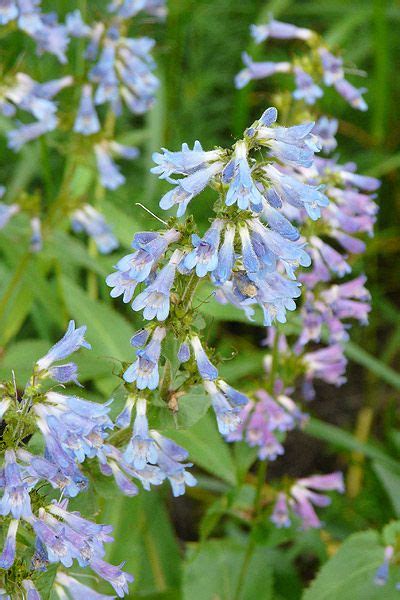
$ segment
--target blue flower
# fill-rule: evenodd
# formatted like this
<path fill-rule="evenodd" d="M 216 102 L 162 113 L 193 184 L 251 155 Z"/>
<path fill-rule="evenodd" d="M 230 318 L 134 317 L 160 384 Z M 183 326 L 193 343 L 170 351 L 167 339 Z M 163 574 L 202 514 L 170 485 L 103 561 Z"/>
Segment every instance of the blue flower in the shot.
<path fill-rule="evenodd" d="M 311 30 L 304 28 L 300 28 L 292 24 L 283 22 L 276 20 L 271 17 L 269 22 L 267 24 L 257 25 L 251 25 L 250 29 L 251 35 L 257 44 L 262 42 L 269 38 L 282 39 L 295 39 L 308 40 L 313 36 L 313 32 Z"/>
<path fill-rule="evenodd" d="M 218 264 L 218 251 L 220 240 L 220 236 L 224 223 L 221 219 L 215 219 L 210 227 L 202 238 L 199 238 L 196 234 L 192 235 L 192 242 L 195 249 L 185 256 L 183 263 L 186 268 L 191 270 L 195 267 L 197 277 L 204 277 L 207 273 L 215 270 Z"/>
<path fill-rule="evenodd" d="M 184 363 L 190 360 L 190 349 L 189 345 L 185 342 L 183 342 L 180 346 L 178 352 L 177 357 L 180 363 Z"/>
<path fill-rule="evenodd" d="M 24 589 L 26 593 L 26 599 L 29 600 L 41 600 L 41 596 L 37 590 L 35 585 L 31 579 L 24 579 L 22 582 L 22 586 Z"/>
<path fill-rule="evenodd" d="M 323 186 L 314 186 L 306 184 L 296 178 L 281 172 L 272 165 L 264 166 L 264 171 L 274 187 L 267 189 L 267 197 L 270 202 L 273 197 L 277 198 L 279 203 L 287 202 L 296 208 L 304 208 L 311 219 L 316 221 L 321 215 L 321 209 L 329 205 L 329 200 L 322 192 Z"/>
<path fill-rule="evenodd" d="M 183 216 L 190 201 L 204 189 L 215 175 L 222 170 L 223 163 L 218 161 L 210 164 L 210 165 L 196 171 L 182 179 L 176 180 L 170 180 L 175 186 L 175 188 L 166 193 L 162 198 L 159 205 L 163 210 L 167 210 L 176 204 L 178 205 L 177 216 L 179 217 Z"/>
<path fill-rule="evenodd" d="M 357 89 L 345 79 L 340 79 L 334 83 L 335 89 L 352 107 L 361 111 L 364 111 L 368 110 L 368 106 L 361 94 L 366 93 L 366 89 L 364 88 Z"/>
<path fill-rule="evenodd" d="M 133 434 L 124 453 L 124 457 L 125 461 L 136 469 L 141 470 L 149 463 L 156 464 L 157 460 L 157 451 L 155 442 L 149 435 L 148 420 L 146 415 L 147 403 L 146 399 L 138 399 L 136 405 L 136 415 L 133 427 Z"/>
<path fill-rule="evenodd" d="M 205 381 L 204 386 L 207 392 L 211 397 L 211 402 L 217 419 L 218 429 L 222 435 L 227 435 L 237 429 L 241 422 L 240 415 L 241 410 L 239 406 L 232 405 L 229 400 L 228 396 L 219 391 L 214 382 L 210 381 Z"/>
<path fill-rule="evenodd" d="M 123 409 L 117 417 L 115 421 L 116 426 L 121 428 L 125 428 L 129 426 L 131 421 L 132 413 L 135 402 L 135 396 L 129 395 L 127 399 Z"/>
<path fill-rule="evenodd" d="M 147 320 L 151 320 L 155 318 L 159 321 L 164 321 L 168 316 L 170 308 L 170 295 L 175 276 L 177 266 L 181 259 L 183 253 L 179 250 L 175 250 L 169 262 L 158 274 L 152 283 L 141 293 L 136 297 L 132 304 L 132 310 L 139 311 L 143 309 L 143 317 Z"/>
<path fill-rule="evenodd" d="M 314 158 L 314 153 L 320 149 L 316 142 L 316 138 L 311 133 L 315 123 L 306 123 L 290 127 L 270 126 L 276 120 L 277 112 L 275 108 L 271 107 L 264 112 L 260 119 L 253 124 L 246 132 L 248 136 L 256 139 L 259 144 L 269 147 L 271 151 L 271 155 L 284 163 L 294 166 L 299 166 L 308 167 L 312 165 Z"/>
<path fill-rule="evenodd" d="M 118 566 L 118 567 L 107 563 L 100 558 L 96 557 L 89 563 L 94 572 L 98 574 L 102 578 L 110 583 L 119 597 L 122 597 L 128 593 L 128 583 L 130 583 L 134 580 L 133 576 L 121 570 L 122 565 Z"/>
<path fill-rule="evenodd" d="M 323 115 L 316 123 L 313 130 L 312 129 L 312 134 L 317 136 L 323 150 L 328 153 L 333 151 L 337 146 L 337 142 L 335 138 L 338 128 L 338 123 L 337 119 L 329 119 Z"/>
<path fill-rule="evenodd" d="M 113 161 L 108 151 L 108 146 L 104 143 L 94 145 L 95 157 L 96 155 L 97 168 L 99 173 L 101 184 L 106 188 L 112 190 L 116 189 L 125 182 L 125 177 L 120 172 L 117 166 Z"/>
<path fill-rule="evenodd" d="M 108 286 L 113 288 L 110 293 L 111 297 L 115 298 L 123 294 L 123 303 L 129 303 L 132 299 L 138 282 L 130 278 L 128 274 L 124 272 L 117 271 L 107 276 L 106 283 Z"/>
<path fill-rule="evenodd" d="M 303 99 L 305 103 L 309 105 L 313 105 L 317 99 L 322 97 L 323 93 L 322 89 L 315 83 L 310 75 L 298 67 L 295 67 L 295 78 L 296 88 L 293 93 L 293 97 L 297 100 Z"/>
<path fill-rule="evenodd" d="M 171 243 L 179 240 L 180 234 L 173 228 L 162 233 L 156 232 L 143 232 L 135 234 L 132 245 L 136 252 L 125 256 L 117 263 L 117 269 L 122 272 L 127 273 L 129 277 L 139 283 L 145 281 L 149 276 L 151 271 Z"/>
<path fill-rule="evenodd" d="M 137 350 L 137 360 L 124 372 L 123 379 L 129 383 L 136 382 L 137 388 L 141 390 L 147 388 L 152 390 L 157 388 L 159 381 L 158 363 L 161 351 L 161 343 L 166 334 L 166 329 L 162 327 L 157 327 L 149 344 L 143 349 Z"/>
<path fill-rule="evenodd" d="M 19 522 L 19 520 L 12 519 L 10 522 L 7 534 L 5 541 L 3 550 L 0 556 L 0 567 L 6 570 L 10 569 L 14 563 L 16 552 L 16 538 Z"/>
<path fill-rule="evenodd" d="M 84 23 L 80 10 L 76 9 L 66 15 L 65 20 L 65 24 L 68 34 L 73 37 L 80 38 L 84 38 L 89 36 L 91 32 L 91 28 Z"/>
<path fill-rule="evenodd" d="M 195 141 L 192 151 L 186 143 L 182 144 L 182 150 L 177 152 L 172 152 L 162 147 L 162 153 L 155 153 L 152 155 L 153 161 L 158 165 L 150 170 L 153 174 L 159 175 L 160 179 L 167 179 L 173 174 L 177 174 L 188 175 L 200 169 L 207 167 L 211 161 L 215 161 L 221 158 L 221 151 L 217 150 L 209 151 L 204 151 L 199 141 Z"/>
<path fill-rule="evenodd" d="M 5 516 L 11 513 L 14 519 L 29 518 L 32 514 L 30 498 L 27 484 L 24 481 L 21 468 L 16 461 L 15 451 L 11 450 L 6 450 L 5 454 L 4 473 L 5 484 L 3 496 L 0 501 L 0 514 Z"/>
<path fill-rule="evenodd" d="M 235 77 L 235 85 L 237 89 L 241 89 L 247 85 L 252 80 L 262 79 L 273 75 L 276 73 L 283 73 L 290 72 L 291 68 L 291 64 L 288 62 L 254 62 L 250 56 L 245 51 L 242 55 L 242 59 L 245 66 Z"/>
<path fill-rule="evenodd" d="M 89 204 L 86 204 L 72 214 L 71 221 L 72 228 L 76 232 L 84 231 L 91 237 L 92 237 L 98 249 L 101 254 L 108 254 L 119 246 L 118 240 L 112 232 L 111 228 L 106 222 L 103 216 Z"/>
<path fill-rule="evenodd" d="M 4 228 L 13 216 L 17 214 L 20 210 L 20 207 L 16 204 L 7 205 L 3 203 L 0 203 L 0 230 Z"/>
<path fill-rule="evenodd" d="M 61 571 L 57 571 L 55 582 L 56 589 L 61 588 L 64 593 L 68 592 L 72 599 L 73 600 L 112 600 L 113 596 L 101 594 L 81 583 L 66 573 Z"/>
<path fill-rule="evenodd" d="M 69 323 L 67 330 L 63 337 L 51 348 L 47 354 L 37 361 L 37 367 L 39 371 L 46 369 L 55 362 L 63 359 L 71 355 L 82 347 L 89 349 L 91 349 L 90 345 L 84 338 L 86 331 L 86 326 L 83 326 L 77 329 L 75 327 L 75 323 L 72 319 Z"/>
<path fill-rule="evenodd" d="M 338 81 L 343 80 L 344 76 L 343 66 L 343 62 L 341 58 L 335 56 L 331 53 L 325 48 L 321 47 L 318 50 L 321 60 L 323 70 L 323 74 L 324 82 L 327 86 L 334 84 Z"/>
<path fill-rule="evenodd" d="M 82 92 L 78 111 L 73 128 L 75 132 L 80 133 L 85 136 L 97 133 L 100 129 L 100 123 L 96 112 L 94 106 L 92 98 L 92 86 L 87 84 L 82 87 Z"/>
<path fill-rule="evenodd" d="M 262 209 L 264 199 L 252 178 L 250 167 L 247 160 L 247 147 L 245 141 L 242 140 L 236 143 L 235 148 L 234 157 L 231 162 L 225 168 L 222 177 L 223 183 L 229 183 L 229 187 L 225 201 L 228 206 L 237 203 L 240 209 L 245 210 L 250 208 L 259 213 Z"/>
<path fill-rule="evenodd" d="M 34 583 L 29 579 L 25 579 L 22 581 L 22 585 L 26 593 L 26 596 L 27 600 L 41 600 L 41 597 Z"/>
<path fill-rule="evenodd" d="M 240 406 L 242 407 L 246 405 L 249 401 L 248 397 L 244 394 L 238 391 L 224 381 L 222 380 L 218 380 L 218 385 L 221 390 L 224 394 L 229 400 L 230 402 L 236 406 Z"/>
<path fill-rule="evenodd" d="M 18 16 L 18 8 L 16 4 L 15 0 L 4 0 L 0 7 L 0 25 L 5 25 L 11 21 L 15 20 Z"/>
<path fill-rule="evenodd" d="M 64 384 L 69 382 L 73 382 L 77 385 L 82 387 L 77 378 L 78 374 L 78 368 L 75 363 L 71 362 L 63 365 L 49 367 L 47 372 L 51 378 L 60 383 Z"/>
<path fill-rule="evenodd" d="M 157 461 L 161 470 L 170 482 L 174 497 L 182 496 L 185 491 L 185 485 L 192 487 L 196 485 L 197 481 L 185 468 L 193 465 L 190 463 L 185 463 L 181 462 L 188 458 L 188 454 L 186 450 L 172 440 L 162 435 L 153 429 L 150 433 L 156 442 L 158 447 L 158 457 Z"/>
<path fill-rule="evenodd" d="M 305 244 L 298 244 L 284 238 L 276 232 L 263 226 L 261 222 L 257 219 L 248 220 L 248 226 L 256 236 L 256 252 L 259 258 L 267 265 L 274 265 L 276 259 L 280 259 L 288 275 L 291 279 L 295 279 L 294 270 L 300 265 L 306 267 L 311 264 L 311 259 L 308 253 L 304 249 Z"/>
<path fill-rule="evenodd" d="M 141 347 L 145 345 L 148 339 L 150 332 L 148 329 L 141 329 L 132 336 L 130 342 L 133 347 Z"/>
<path fill-rule="evenodd" d="M 55 129 L 58 123 L 57 118 L 50 114 L 45 120 L 41 120 L 27 125 L 21 125 L 15 129 L 7 132 L 8 144 L 9 148 L 17 152 L 28 142 L 33 140 Z"/>
<path fill-rule="evenodd" d="M 195 358 L 200 376 L 205 380 L 215 380 L 218 376 L 218 371 L 215 366 L 211 363 L 206 354 L 201 344 L 199 337 L 195 335 L 190 340 L 194 353 Z"/>
<path fill-rule="evenodd" d="M 234 245 L 234 241 L 236 229 L 233 225 L 229 224 L 225 228 L 224 240 L 218 253 L 218 262 L 217 266 L 212 273 L 212 280 L 218 285 L 224 284 L 231 276 L 232 270 L 235 260 Z"/>

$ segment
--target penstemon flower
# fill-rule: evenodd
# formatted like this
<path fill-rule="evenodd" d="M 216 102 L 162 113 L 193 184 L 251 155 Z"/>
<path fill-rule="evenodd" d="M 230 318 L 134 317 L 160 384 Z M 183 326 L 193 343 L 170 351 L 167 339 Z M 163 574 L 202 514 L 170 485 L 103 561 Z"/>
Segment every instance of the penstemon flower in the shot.
<path fill-rule="evenodd" d="M 289 63 L 254 63 L 248 55 L 244 56 L 245 69 L 236 76 L 236 87 L 242 87 L 252 79 L 260 79 L 278 72 L 293 73 L 295 82 L 289 113 L 296 124 L 308 114 L 313 126 L 301 124 L 286 128 L 270 127 L 275 118 L 270 108 L 259 123 L 247 130 L 247 135 L 269 145 L 272 155 L 279 159 L 277 164 L 267 163 L 256 170 L 261 176 L 253 197 L 253 207 L 257 206 L 257 191 L 268 200 L 268 212 L 264 207 L 260 213 L 267 221 L 269 229 L 266 235 L 259 220 L 241 227 L 242 265 L 246 273 L 234 272 L 232 285 L 225 272 L 218 282 L 223 283 L 216 299 L 226 304 L 234 295 L 240 300 L 234 304 L 245 309 L 245 294 L 236 291 L 251 288 L 252 297 L 260 303 L 260 288 L 255 266 L 261 257 L 259 241 L 266 240 L 268 273 L 262 275 L 265 283 L 271 275 L 271 265 L 278 268 L 273 277 L 279 277 L 280 291 L 286 290 L 279 307 L 276 297 L 272 313 L 269 304 L 264 309 L 264 323 L 268 326 L 266 344 L 272 351 L 264 359 L 266 377 L 241 411 L 241 424 L 236 430 L 223 432 L 228 441 L 244 441 L 257 451 L 258 459 L 273 461 L 284 453 L 284 440 L 289 431 L 306 423 L 307 417 L 298 398 L 309 401 L 315 397 L 314 381 L 319 380 L 338 387 L 345 382 L 347 360 L 344 353 L 344 344 L 349 338 L 350 319 L 366 325 L 370 308 L 370 297 L 364 275 L 348 277 L 352 271 L 352 257 L 363 252 L 366 244 L 359 236 L 372 235 L 377 209 L 374 195 L 380 184 L 377 179 L 358 174 L 354 163 L 340 164 L 340 158 L 311 157 L 316 147 L 328 154 L 337 148 L 336 134 L 339 126 L 338 120 L 321 116 L 311 108 L 323 94 L 323 86 L 333 86 L 355 109 L 366 110 L 367 106 L 361 95 L 364 90 L 357 90 L 345 78 L 345 70 L 342 59 L 332 54 L 324 42 L 315 32 L 271 19 L 267 25 L 252 26 L 251 33 L 257 44 L 271 38 L 284 40 L 297 39 L 308 45 L 308 54 Z M 303 528 L 320 527 L 321 523 L 313 507 L 327 505 L 330 499 L 315 492 L 329 490 L 343 491 L 343 482 L 340 473 L 300 479 L 286 491 L 277 491 L 271 521 L 278 527 L 288 527 L 291 523 L 291 511 L 299 518 Z M 305 289 L 300 308 L 292 322 L 294 330 L 287 335 L 272 321 L 284 322 L 291 302 L 297 295 L 293 286 L 289 295 L 288 280 L 282 282 L 282 266 L 293 285 L 302 284 Z M 299 265 L 312 268 L 295 274 Z"/>
<path fill-rule="evenodd" d="M 35 81 L 29 73 L 12 71 L 3 73 L 0 84 L 0 112 L 15 124 L 7 130 L 8 148 L 18 153 L 24 146 L 42 137 L 41 145 L 67 149 L 66 154 L 75 156 L 65 163 L 64 179 L 57 196 L 52 193 L 51 202 L 40 191 L 33 204 L 28 198 L 18 204 L 18 212 L 27 213 L 35 229 L 30 246 L 32 253 L 42 249 L 42 241 L 59 222 L 59 216 L 70 217 L 73 231 L 85 233 L 93 239 L 100 253 L 111 253 L 118 245 L 117 239 L 86 193 L 66 192 L 65 183 L 70 183 L 82 162 L 102 188 L 115 190 L 125 183 L 125 177 L 115 159 L 135 160 L 139 153 L 138 149 L 118 142 L 118 123 L 125 110 L 136 115 L 142 115 L 152 107 L 159 82 L 154 74 L 155 62 L 151 55 L 155 41 L 147 37 L 129 37 L 130 23 L 140 11 L 159 17 L 164 15 L 164 1 L 111 3 L 102 16 L 101 9 L 95 13 L 98 20 L 86 22 L 78 8 L 65 15 L 65 23 L 59 23 L 56 13 L 43 13 L 40 0 L 8 0 L 0 5 L 0 23 L 11 36 L 16 27 L 34 40 L 38 54 L 50 53 L 63 63 L 68 74 L 58 79 L 41 82 Z M 17 211 L 16 202 L 0 209 L 0 226 L 4 226 Z M 80 55 L 79 65 L 69 59 L 73 46 Z M 63 90 L 69 87 L 74 89 L 74 95 Z M 39 218 L 43 224 L 38 234 Z M 96 189 L 96 198 L 102 193 Z"/>
<path fill-rule="evenodd" d="M 290 215 L 284 213 L 286 200 L 317 219 L 328 202 L 320 186 L 302 182 L 297 170 L 312 168 L 315 152 L 319 150 L 318 138 L 312 133 L 314 123 L 310 122 L 286 128 L 275 124 L 278 114 L 272 106 L 244 132 L 244 136 L 229 149 L 205 150 L 197 140 L 192 148 L 185 144 L 176 152 L 165 149 L 153 155 L 156 165 L 151 171 L 174 186 L 160 199 L 160 207 L 165 210 L 176 207 L 178 219 L 172 217 L 163 231 L 137 233 L 131 243 L 135 251 L 118 260 L 115 271 L 106 278 L 112 297 L 123 296 L 123 301 L 131 304 L 133 311 L 143 311 L 144 325 L 130 340 L 136 351 L 136 359 L 122 374 L 127 386 L 126 405 L 117 420 L 119 426 L 128 429 L 136 406 L 131 438 L 122 456 L 132 469 L 158 466 L 165 477 L 170 478 L 174 495 L 183 494 L 185 485 L 194 485 L 195 480 L 185 469 L 186 451 L 167 451 L 173 442 L 160 444 L 160 435 L 152 427 L 148 409 L 160 393 L 174 412 L 179 411 L 179 397 L 196 384 L 203 387 L 215 414 L 219 431 L 230 440 L 241 439 L 246 426 L 251 445 L 259 445 L 261 458 L 273 458 L 284 452 L 275 434 L 292 428 L 304 418 L 292 400 L 282 393 L 277 400 L 269 397 L 252 412 L 254 403 L 219 377 L 216 357 L 205 342 L 201 328 L 195 325 L 196 315 L 193 300 L 196 288 L 206 280 L 217 289 L 218 298 L 243 308 L 250 317 L 256 304 L 262 309 L 265 325 L 286 321 L 286 312 L 296 310 L 295 300 L 301 293 L 297 272 L 299 266 L 310 266 L 311 258 Z M 184 217 L 192 202 L 207 186 L 219 193 L 209 227 L 204 233 L 199 233 L 190 216 Z M 177 342 L 175 377 L 171 377 L 171 358 L 164 350 L 172 338 Z M 283 184 L 284 169 L 291 171 Z"/>
<path fill-rule="evenodd" d="M 252 80 L 265 78 L 273 75 L 278 72 L 289 73 L 294 76 L 295 89 L 292 95 L 295 100 L 302 101 L 307 105 L 313 105 L 324 94 L 322 84 L 328 87 L 333 86 L 336 90 L 352 107 L 361 111 L 367 110 L 367 104 L 361 95 L 366 91 L 364 88 L 358 89 L 351 84 L 345 77 L 346 73 L 342 58 L 333 54 L 327 46 L 325 42 L 315 31 L 275 20 L 271 17 L 267 24 L 250 26 L 251 35 L 257 45 L 270 39 L 285 40 L 300 40 L 307 46 L 301 57 L 294 58 L 292 62 L 255 62 L 245 52 L 242 56 L 245 67 L 235 78 L 236 88 L 242 88 Z"/>

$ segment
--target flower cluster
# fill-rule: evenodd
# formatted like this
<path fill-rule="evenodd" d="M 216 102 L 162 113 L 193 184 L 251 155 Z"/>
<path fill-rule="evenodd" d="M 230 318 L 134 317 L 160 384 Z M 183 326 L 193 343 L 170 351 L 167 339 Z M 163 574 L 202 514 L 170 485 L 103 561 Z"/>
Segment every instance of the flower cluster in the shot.
<path fill-rule="evenodd" d="M 287 335 L 275 325 L 268 328 L 266 342 L 272 352 L 265 357 L 264 363 L 267 379 L 260 384 L 268 389 L 258 389 L 240 414 L 242 422 L 238 430 L 225 436 L 228 441 L 245 440 L 249 446 L 257 448 L 259 460 L 274 460 L 284 452 L 283 442 L 288 431 L 305 423 L 306 419 L 298 401 L 298 396 L 307 401 L 315 397 L 314 380 L 320 380 L 337 387 L 344 383 L 347 362 L 344 351 L 351 319 L 366 325 L 370 308 L 370 298 L 364 274 L 351 278 L 353 257 L 365 250 L 364 235 L 372 236 L 378 208 L 374 201 L 380 183 L 377 179 L 358 174 L 354 163 L 340 164 L 338 156 L 328 158 L 318 155 L 310 166 L 294 161 L 280 160 L 278 165 L 264 164 L 260 170 L 272 184 L 266 188 L 267 199 L 300 233 L 298 244 L 302 244 L 309 260 L 299 264 L 312 267 L 299 273 L 298 280 L 305 288 L 301 306 L 292 323 L 292 331 Z M 313 31 L 271 19 L 268 24 L 250 27 L 256 44 L 268 39 L 298 39 L 308 45 L 309 53 L 289 62 L 270 62 L 254 63 L 248 55 L 243 56 L 246 67 L 236 78 L 237 87 L 242 87 L 252 79 L 260 79 L 276 73 L 292 73 L 295 78 L 296 88 L 292 95 L 291 115 L 294 120 L 305 115 L 316 122 L 310 133 L 318 146 L 327 155 L 337 148 L 338 120 L 322 116 L 317 119 L 311 108 L 323 94 L 322 85 L 333 86 L 355 108 L 367 110 L 361 91 L 354 88 L 344 77 L 343 61 L 329 51 L 320 37 Z M 334 474 L 299 480 L 292 486 L 289 493 L 279 493 L 272 521 L 279 526 L 290 524 L 288 505 L 300 519 L 305 527 L 319 527 L 320 523 L 311 504 L 323 507 L 329 500 L 311 490 L 335 489 L 342 492 L 341 476 Z M 233 295 L 231 291 L 224 297 L 221 289 L 216 298 L 225 304 Z M 246 310 L 248 318 L 254 316 Z"/>
<path fill-rule="evenodd" d="M 97 575 L 110 583 L 121 598 L 128 590 L 128 583 L 134 579 L 118 567 L 106 563 L 104 544 L 112 541 L 110 527 L 89 521 L 76 512 L 69 511 L 68 502 L 88 487 L 88 478 L 85 472 L 85 460 L 95 459 L 104 476 L 113 476 L 118 487 L 128 496 L 138 494 L 135 479 L 147 490 L 153 485 L 159 485 L 167 478 L 170 482 L 175 496 L 183 493 L 185 484 L 194 485 L 196 480 L 185 468 L 191 464 L 184 462 L 188 456 L 184 449 L 156 431 L 149 431 L 146 416 L 146 401 L 138 400 L 132 438 L 124 453 L 111 443 L 110 433 L 115 427 L 109 416 L 110 402 L 101 404 L 56 391 L 45 385 L 50 379 L 62 385 L 70 383 L 79 385 L 77 364 L 62 361 L 82 347 L 91 349 L 85 338 L 86 327 L 76 328 L 72 320 L 65 334 L 36 364 L 33 374 L 20 399 L 11 382 L 2 384 L 2 399 L 0 403 L 0 413 L 3 423 L 4 461 L 1 471 L 1 486 L 0 513 L 8 530 L 0 560 L 1 568 L 8 570 L 12 568 L 18 554 L 17 532 L 22 529 L 33 533 L 36 539 L 34 553 L 23 568 L 26 573 L 24 586 L 34 589 L 34 583 L 49 564 L 60 563 L 68 569 L 76 561 L 82 567 L 90 567 Z M 41 434 L 45 450 L 42 455 L 31 451 L 29 442 L 35 432 Z M 133 402 L 117 419 L 118 425 L 129 423 Z M 45 485 L 49 491 L 48 496 L 38 495 L 38 490 Z M 60 586 L 70 578 L 67 574 L 60 573 Z M 76 590 L 82 584 L 75 582 Z"/>
<path fill-rule="evenodd" d="M 255 43 L 259 44 L 269 39 L 286 40 L 300 40 L 308 46 L 308 53 L 304 53 L 290 62 L 286 61 L 274 62 L 255 62 L 247 53 L 243 53 L 242 57 L 245 68 L 239 72 L 235 79 L 236 87 L 240 89 L 253 80 L 263 79 L 278 73 L 288 73 L 294 76 L 295 88 L 293 92 L 293 98 L 308 105 L 312 105 L 323 96 L 323 90 L 321 86 L 333 87 L 352 107 L 362 111 L 367 110 L 367 105 L 362 95 L 366 91 L 364 88 L 358 89 L 351 84 L 345 77 L 346 71 L 351 72 L 351 70 L 345 68 L 342 58 L 332 53 L 325 43 L 315 31 L 275 20 L 272 16 L 268 24 L 252 25 L 250 31 Z"/>
<path fill-rule="evenodd" d="M 85 163 L 95 171 L 102 187 L 113 191 L 126 181 L 114 159 L 134 160 L 140 154 L 137 148 L 117 142 L 114 123 L 123 113 L 124 106 L 131 114 L 140 115 L 151 109 L 159 82 L 154 74 L 155 64 L 151 54 L 155 41 L 147 37 L 128 37 L 130 22 L 139 12 L 145 11 L 160 18 L 165 13 L 163 0 L 112 2 L 103 18 L 86 24 L 78 8 L 67 14 L 63 24 L 59 23 L 55 13 L 41 12 L 40 0 L 6 0 L 0 8 L 0 24 L 14 31 L 16 26 L 35 40 L 38 54 L 45 52 L 55 55 L 72 73 L 59 79 L 39 83 L 23 72 L 4 74 L 0 83 L 0 112 L 8 118 L 21 117 L 7 133 L 9 148 L 17 152 L 28 143 L 56 130 L 64 135 L 63 145 L 76 154 L 81 154 Z M 71 215 L 73 231 L 82 231 L 92 237 L 101 253 L 109 253 L 117 247 L 117 241 L 103 217 L 83 198 L 73 198 L 63 213 Z M 0 215 L 0 227 L 4 226 L 12 215 L 19 211 L 27 211 L 23 203 L 13 203 L 2 208 Z M 70 43 L 74 38 L 79 40 L 76 50 L 82 54 L 82 65 L 78 70 L 68 58 Z M 38 211 L 32 224 L 34 231 L 41 229 L 38 219 L 45 216 Z M 66 87 L 73 87 L 74 93 L 58 95 Z M 31 243 L 31 250 L 38 251 L 42 243 Z M 60 201 L 65 202 L 65 190 L 60 190 Z M 86 41 L 86 50 L 81 46 Z"/>
<path fill-rule="evenodd" d="M 292 523 L 289 510 L 290 509 L 300 522 L 302 529 L 316 528 L 321 527 L 322 524 L 315 511 L 314 506 L 319 507 L 324 507 L 330 504 L 330 497 L 317 492 L 336 491 L 343 493 L 344 489 L 343 478 L 341 473 L 336 472 L 328 475 L 316 475 L 305 478 L 299 479 L 291 486 L 288 492 L 279 492 L 277 498 L 271 518 L 271 521 L 278 527 L 289 527 Z"/>
<path fill-rule="evenodd" d="M 287 128 L 276 125 L 277 113 L 276 108 L 268 108 L 231 149 L 204 150 L 198 141 L 192 149 L 184 143 L 181 151 L 174 152 L 164 149 L 153 157 L 156 165 L 151 171 L 174 186 L 160 200 L 160 207 L 165 210 L 176 207 L 178 217 L 182 217 L 193 198 L 209 187 L 219 192 L 209 230 L 200 236 L 190 218 L 183 222 L 173 218 L 165 230 L 157 232 L 143 232 L 135 235 L 132 244 L 134 252 L 120 259 L 115 271 L 106 278 L 113 297 L 122 296 L 125 303 L 131 303 L 133 311 L 142 311 L 144 320 L 151 322 L 132 337 L 131 342 L 136 349 L 136 359 L 122 375 L 128 384 L 135 384 L 137 397 L 145 391 L 150 399 L 162 379 L 161 392 L 176 398 L 192 385 L 203 385 L 215 413 L 220 434 L 235 436 L 242 419 L 240 410 L 249 411 L 251 406 L 245 396 L 220 379 L 201 338 L 201 330 L 195 323 L 195 310 L 192 300 L 197 285 L 207 277 L 221 298 L 253 314 L 257 304 L 263 312 L 265 325 L 271 325 L 274 320 L 286 322 L 286 311 L 296 309 L 294 299 L 300 295 L 300 283 L 295 276 L 298 266 L 309 266 L 311 260 L 298 231 L 283 213 L 280 197 L 289 203 L 303 207 L 315 220 L 329 201 L 318 187 L 303 183 L 294 173 L 291 179 L 298 185 L 298 197 L 283 196 L 280 170 L 284 164 L 288 168 L 311 168 L 319 146 L 312 132 L 314 124 L 309 123 Z M 145 400 L 141 400 L 143 408 L 137 412 L 135 423 L 140 423 L 144 428 L 139 447 L 132 442 L 127 454 L 142 464 L 143 452 L 149 463 L 155 462 L 154 443 L 147 434 L 148 426 L 143 417 Z M 176 367 L 184 379 L 178 384 L 167 379 L 171 359 L 163 357 L 163 346 L 170 338 L 177 342 Z M 292 421 L 290 401 L 286 398 L 287 419 L 284 424 L 289 428 Z M 278 421 L 279 406 L 275 403 Z M 267 406 L 275 404 L 271 398 Z"/>

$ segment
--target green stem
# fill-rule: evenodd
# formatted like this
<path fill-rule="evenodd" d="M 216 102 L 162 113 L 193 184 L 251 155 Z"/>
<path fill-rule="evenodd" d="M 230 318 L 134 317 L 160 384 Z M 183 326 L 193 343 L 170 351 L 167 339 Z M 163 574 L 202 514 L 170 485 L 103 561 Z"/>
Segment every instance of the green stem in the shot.
<path fill-rule="evenodd" d="M 267 468 L 267 460 L 263 461 L 259 461 L 257 479 L 257 484 L 253 507 L 254 516 L 253 517 L 253 521 L 242 565 L 239 575 L 238 581 L 234 597 L 234 600 L 240 600 L 246 579 L 247 574 L 256 545 L 254 537 L 255 530 L 259 519 L 262 507 L 262 490 L 265 483 Z"/>

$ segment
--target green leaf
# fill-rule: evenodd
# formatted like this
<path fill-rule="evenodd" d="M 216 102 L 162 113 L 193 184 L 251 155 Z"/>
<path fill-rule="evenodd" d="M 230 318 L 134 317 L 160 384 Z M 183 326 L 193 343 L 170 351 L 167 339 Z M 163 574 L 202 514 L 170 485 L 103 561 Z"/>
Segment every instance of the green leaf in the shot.
<path fill-rule="evenodd" d="M 359 441 L 351 434 L 333 425 L 326 423 L 312 417 L 304 429 L 308 434 L 332 444 L 337 447 L 353 452 L 354 451 L 360 452 L 369 458 L 375 459 L 389 468 L 400 477 L 400 466 L 398 462 L 379 448 L 370 443 L 363 443 Z"/>
<path fill-rule="evenodd" d="M 377 461 L 373 461 L 372 466 L 377 476 L 388 495 L 391 501 L 394 510 L 397 517 L 400 517 L 400 474 L 395 472 L 385 465 Z"/>
<path fill-rule="evenodd" d="M 236 543 L 228 539 L 223 540 L 213 540 L 192 548 L 184 567 L 183 580 L 183 600 L 232 600 L 235 596 L 242 565 L 246 559 L 246 546 Z M 268 559 L 269 551 L 264 548 L 257 548 L 250 559 L 243 587 L 240 596 L 240 600 L 268 600 L 273 598 L 273 579 Z"/>
<path fill-rule="evenodd" d="M 61 276 L 61 282 L 64 289 L 65 302 L 69 312 L 79 325 L 87 324 L 87 337 L 92 345 L 97 356 L 101 355 L 105 358 L 111 358 L 118 359 L 122 361 L 133 359 L 133 352 L 129 342 L 131 332 L 134 330 L 134 325 L 119 314 L 113 310 L 111 306 L 99 300 L 94 300 L 88 297 L 84 292 L 76 283 L 66 276 Z"/>
<path fill-rule="evenodd" d="M 168 431 L 167 435 L 183 446 L 189 451 L 190 457 L 196 464 L 206 471 L 220 478 L 231 485 L 236 485 L 236 469 L 230 453 L 227 444 L 219 433 L 216 426 L 214 417 L 210 415 L 206 415 L 187 431 L 173 430 Z"/>
<path fill-rule="evenodd" d="M 118 496 L 114 491 L 114 500 L 107 502 L 101 516 L 102 522 L 109 523 L 114 526 L 114 535 L 116 542 L 111 545 L 107 558 L 111 563 L 116 564 L 126 561 L 124 569 L 135 575 L 135 583 L 130 588 L 131 593 L 145 594 L 164 593 L 179 588 L 181 575 L 180 570 L 180 555 L 178 545 L 163 501 L 159 492 L 153 489 L 151 493 L 143 491 L 135 498 L 129 498 Z"/>
<path fill-rule="evenodd" d="M 373 581 L 376 570 L 383 561 L 384 553 L 384 548 L 379 542 L 379 534 L 373 530 L 352 535 L 345 541 L 338 551 L 322 568 L 308 590 L 303 594 L 303 600 L 353 600 L 357 599 L 368 600 L 394 600 L 398 597 L 398 593 L 395 589 L 394 579 L 390 578 L 388 583 L 383 587 L 376 586 Z"/>
<path fill-rule="evenodd" d="M 31 374 L 33 366 L 38 359 L 46 354 L 51 344 L 44 340 L 27 339 L 27 340 L 17 342 L 9 346 L 2 357 L 0 363 L 0 377 L 4 379 L 10 379 L 12 370 L 14 370 L 17 383 L 22 387 L 26 382 Z"/>

